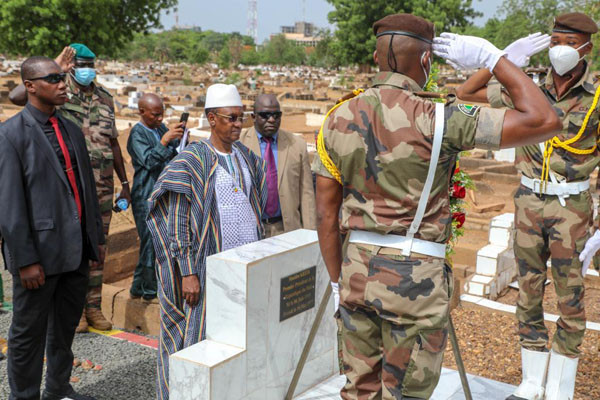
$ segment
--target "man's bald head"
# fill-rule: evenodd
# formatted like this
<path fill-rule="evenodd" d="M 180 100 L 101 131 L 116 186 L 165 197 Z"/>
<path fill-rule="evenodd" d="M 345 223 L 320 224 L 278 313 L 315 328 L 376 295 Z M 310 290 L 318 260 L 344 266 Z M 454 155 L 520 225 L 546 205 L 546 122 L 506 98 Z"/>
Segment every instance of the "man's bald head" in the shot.
<path fill-rule="evenodd" d="M 163 103 L 161 98 L 155 94 L 151 93 L 147 93 L 142 96 L 138 102 L 138 108 L 141 118 L 143 122 L 148 128 L 155 129 L 159 128 L 161 126 L 164 114 L 164 108 Z"/>
<path fill-rule="evenodd" d="M 146 93 L 144 94 L 143 94 L 138 103 L 138 108 L 153 108 L 158 107 L 163 108 L 163 103 L 161 98 L 155 94 L 153 93 Z"/>
<path fill-rule="evenodd" d="M 280 105 L 275 94 L 261 94 L 256 99 L 254 105 L 254 111 L 253 115 L 255 129 L 262 135 L 269 137 L 273 136 L 278 132 L 281 122 L 281 114 Z"/>
<path fill-rule="evenodd" d="M 23 81 L 47 75 L 51 73 L 57 72 L 58 73 L 62 72 L 59 67 L 54 60 L 47 57 L 41 56 L 34 56 L 27 59 L 23 62 L 21 66 L 21 70 L 20 74 Z"/>
<path fill-rule="evenodd" d="M 255 113 L 259 111 L 264 108 L 276 107 L 279 109 L 280 105 L 275 94 L 261 94 L 257 96 L 254 105 L 254 111 Z"/>

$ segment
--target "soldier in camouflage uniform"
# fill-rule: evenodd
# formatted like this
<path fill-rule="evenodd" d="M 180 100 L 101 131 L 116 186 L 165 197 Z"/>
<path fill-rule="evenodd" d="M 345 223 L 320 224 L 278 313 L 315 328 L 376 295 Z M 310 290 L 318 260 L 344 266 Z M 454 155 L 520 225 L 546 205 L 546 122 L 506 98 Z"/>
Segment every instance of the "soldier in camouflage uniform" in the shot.
<path fill-rule="evenodd" d="M 112 214 L 114 188 L 113 171 L 116 171 L 123 187 L 120 198 L 126 198 L 130 204 L 129 186 L 125 170 L 120 147 L 117 139 L 118 135 L 115 118 L 114 103 L 112 96 L 108 91 L 93 81 L 95 76 L 94 61 L 96 56 L 84 44 L 73 44 L 69 46 L 75 49 L 75 64 L 72 72 L 68 77 L 67 83 L 69 100 L 62 106 L 61 110 L 65 116 L 80 126 L 85 136 L 88 150 L 94 172 L 101 213 L 104 225 L 104 233 L 107 238 Z M 85 310 L 77 330 L 81 332 L 87 331 L 87 322 L 96 329 L 105 330 L 112 328 L 111 323 L 105 319 L 101 311 L 101 292 L 103 280 L 103 264 L 93 263 L 90 267 L 90 277 Z"/>
<path fill-rule="evenodd" d="M 452 272 L 445 262 L 445 247 L 450 235 L 452 218 L 449 208 L 448 187 L 458 153 L 475 147 L 494 149 L 539 141 L 550 136 L 547 132 L 558 129 L 558 119 L 549 105 L 541 103 L 543 96 L 531 81 L 511 63 L 502 57 L 502 52 L 483 39 L 455 36 L 435 40 L 434 49 L 437 54 L 470 68 L 488 65 L 505 85 L 510 86 L 521 99 L 517 113 L 456 103 L 452 98 L 444 106 L 416 95 L 427 82 L 432 58 L 433 24 L 419 17 L 406 14 L 387 16 L 374 24 L 374 31 L 378 38 L 375 59 L 381 71 L 375 76 L 373 87 L 334 109 L 324 123 L 319 139 L 319 157 L 315 158 L 313 169 L 317 175 L 318 232 L 321 249 L 335 292 L 339 282 L 339 308 L 336 314 L 341 325 L 343 366 L 347 381 L 341 393 L 343 399 L 428 399 L 438 383 L 448 333 L 449 305 L 452 289 Z M 530 91 L 532 101 L 542 104 L 534 107 L 525 102 L 520 86 Z M 347 232 L 347 246 L 342 254 L 340 231 Z M 546 120 L 544 124 L 533 127 L 538 120 Z M 535 130 L 526 133 L 525 126 Z"/>
<path fill-rule="evenodd" d="M 562 130 L 556 137 L 544 144 L 519 147 L 516 151 L 515 165 L 522 175 L 521 184 L 515 195 L 515 230 L 514 249 L 519 269 L 519 298 L 517 303 L 520 343 L 522 347 L 523 381 L 511 399 L 542 399 L 545 391 L 546 399 L 565 399 L 573 397 L 578 358 L 586 326 L 583 278 L 585 274 L 579 256 L 588 240 L 593 221 L 593 206 L 590 190 L 590 174 L 600 163 L 600 152 L 597 147 L 600 111 L 598 100 L 600 91 L 592 76 L 589 64 L 582 58 L 592 50 L 591 35 L 599 30 L 591 18 L 579 13 L 570 13 L 557 16 L 551 39 L 550 56 L 553 66 L 538 84 L 562 121 Z M 511 98 L 499 84 L 484 86 L 492 75 L 487 71 L 479 71 L 458 92 L 461 97 L 473 101 L 488 101 L 494 107 L 514 107 Z M 547 271 L 547 262 L 550 257 L 552 275 L 558 302 L 559 318 L 550 353 L 547 348 L 549 337 L 544 321 L 542 304 Z M 565 64 L 558 53 L 574 54 L 572 65 Z"/>
<path fill-rule="evenodd" d="M 107 238 L 112 214 L 114 186 L 113 172 L 115 170 L 122 184 L 122 190 L 119 198 L 124 198 L 131 202 L 130 192 L 120 147 L 117 139 L 118 133 L 116 126 L 113 97 L 107 90 L 94 82 L 95 74 L 94 63 L 96 56 L 88 47 L 82 44 L 74 43 L 64 49 L 56 61 L 65 72 L 70 72 L 67 78 L 67 91 L 69 99 L 59 110 L 67 118 L 78 125 L 84 133 L 87 147 L 94 172 L 97 192 L 104 225 L 104 233 Z M 92 262 L 90 268 L 88 293 L 84 312 L 76 332 L 86 332 L 89 324 L 100 331 L 111 329 L 112 325 L 101 313 L 101 294 L 104 264 Z M 27 99 L 24 85 L 20 85 L 10 93 L 10 100 L 17 105 L 25 105 Z"/>

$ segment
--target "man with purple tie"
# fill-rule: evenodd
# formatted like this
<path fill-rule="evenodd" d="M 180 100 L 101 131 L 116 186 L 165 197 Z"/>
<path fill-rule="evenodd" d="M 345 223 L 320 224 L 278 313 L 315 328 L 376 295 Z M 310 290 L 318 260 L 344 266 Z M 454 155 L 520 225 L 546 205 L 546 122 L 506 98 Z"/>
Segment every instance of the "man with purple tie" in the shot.
<path fill-rule="evenodd" d="M 310 229 L 316 229 L 316 222 L 315 199 L 312 176 L 306 145 L 303 139 L 291 133 L 280 129 L 282 115 L 279 102 L 274 94 L 263 94 L 258 96 L 255 102 L 253 116 L 255 125 L 241 134 L 240 141 L 257 155 L 261 156 L 265 161 L 267 165 L 266 179 L 268 192 L 267 203 L 263 219 L 266 238 L 301 228 Z"/>

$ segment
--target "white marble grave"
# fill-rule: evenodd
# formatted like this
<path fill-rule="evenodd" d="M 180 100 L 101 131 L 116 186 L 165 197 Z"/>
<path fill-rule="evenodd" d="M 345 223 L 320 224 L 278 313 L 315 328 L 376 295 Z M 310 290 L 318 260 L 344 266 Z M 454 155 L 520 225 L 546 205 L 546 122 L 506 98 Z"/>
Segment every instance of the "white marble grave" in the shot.
<path fill-rule="evenodd" d="M 170 359 L 170 399 L 175 400 L 212 400 L 243 399 L 280 400 L 284 398 L 329 280 L 319 249 L 316 231 L 298 230 L 211 256 L 207 261 L 206 292 L 206 313 L 207 339 L 172 355 Z M 302 393 L 333 376 L 338 370 L 336 325 L 333 316 L 333 299 L 331 299 L 314 342 L 296 391 Z M 280 322 L 280 299 L 282 278 L 306 271 L 316 265 L 314 307 Z"/>
<path fill-rule="evenodd" d="M 506 213 L 495 217 L 490 221 L 489 240 L 489 244 L 481 248 L 477 253 L 476 268 L 476 274 L 469 278 L 465 284 L 465 292 L 471 295 L 489 298 L 495 300 L 502 291 L 510 284 L 517 273 L 517 267 L 514 255 L 513 247 L 514 223 L 514 214 L 510 213 Z"/>

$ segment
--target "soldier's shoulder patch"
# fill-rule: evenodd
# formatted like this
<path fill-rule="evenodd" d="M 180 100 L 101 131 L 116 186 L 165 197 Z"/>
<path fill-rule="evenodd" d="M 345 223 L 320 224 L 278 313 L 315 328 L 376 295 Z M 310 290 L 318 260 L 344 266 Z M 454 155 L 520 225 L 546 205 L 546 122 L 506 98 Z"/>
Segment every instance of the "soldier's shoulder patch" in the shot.
<path fill-rule="evenodd" d="M 469 104 L 464 104 L 460 103 L 462 104 L 458 104 L 458 109 L 464 114 L 470 117 L 474 117 L 477 113 L 478 109 L 479 111 L 480 106 L 473 105 Z"/>

